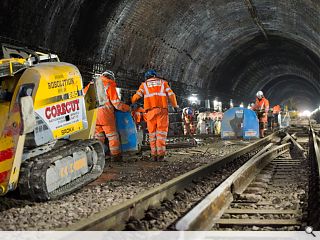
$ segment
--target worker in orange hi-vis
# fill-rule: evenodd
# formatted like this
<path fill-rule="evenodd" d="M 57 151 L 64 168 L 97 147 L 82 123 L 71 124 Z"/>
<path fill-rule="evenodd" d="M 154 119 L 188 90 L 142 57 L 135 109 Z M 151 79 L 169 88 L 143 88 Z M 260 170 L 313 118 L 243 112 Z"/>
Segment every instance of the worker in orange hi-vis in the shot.
<path fill-rule="evenodd" d="M 146 121 L 146 115 L 145 117 L 146 113 L 145 110 L 141 107 L 137 105 L 134 104 L 133 108 L 132 106 L 132 109 L 131 113 L 134 121 L 136 125 L 138 125 L 142 123 L 144 121 Z"/>
<path fill-rule="evenodd" d="M 101 77 L 105 90 L 107 101 L 104 106 L 103 106 L 98 109 L 96 125 L 95 132 L 95 138 L 99 140 L 104 144 L 107 137 L 109 144 L 109 148 L 112 160 L 116 161 L 121 159 L 120 142 L 119 135 L 116 128 L 116 121 L 114 111 L 116 109 L 121 111 L 126 112 L 130 111 L 130 106 L 121 102 L 117 93 L 116 88 L 115 76 L 113 72 L 109 70 L 105 70 L 107 71 L 103 72 Z"/>
<path fill-rule="evenodd" d="M 132 116 L 137 127 L 137 130 L 142 130 L 143 136 L 142 143 L 144 144 L 146 140 L 146 123 L 147 125 L 146 111 L 142 107 L 135 103 L 131 107 L 132 111 L 131 112 Z"/>
<path fill-rule="evenodd" d="M 181 116 L 183 121 L 184 135 L 189 135 L 193 133 L 193 127 L 194 129 L 193 122 L 193 112 L 191 108 L 189 107 L 187 107 L 182 110 L 182 116 Z"/>
<path fill-rule="evenodd" d="M 140 98 L 144 97 L 144 108 L 146 112 L 147 123 L 147 127 L 149 132 L 149 138 L 151 151 L 151 155 L 154 160 L 163 160 L 166 153 L 166 141 L 168 129 L 169 122 L 168 105 L 168 98 L 177 112 L 178 106 L 176 98 L 174 93 L 168 84 L 168 82 L 162 79 L 157 77 L 155 70 L 148 70 L 145 74 L 146 81 L 142 83 L 136 93 L 132 98 L 132 103 L 137 102 Z"/>
<path fill-rule="evenodd" d="M 273 114 L 279 114 L 281 110 L 281 109 L 280 105 L 277 105 L 273 107 Z"/>
<path fill-rule="evenodd" d="M 258 91 L 256 95 L 256 100 L 255 104 L 252 108 L 252 110 L 256 111 L 259 121 L 259 125 L 260 137 L 263 138 L 264 136 L 264 132 L 267 125 L 268 119 L 267 112 L 268 114 L 269 108 L 269 102 L 264 96 L 262 91 Z"/>
<path fill-rule="evenodd" d="M 281 108 L 280 105 L 277 105 L 273 107 L 273 120 L 272 125 L 273 129 L 277 128 L 279 125 L 279 113 L 281 112 Z"/>

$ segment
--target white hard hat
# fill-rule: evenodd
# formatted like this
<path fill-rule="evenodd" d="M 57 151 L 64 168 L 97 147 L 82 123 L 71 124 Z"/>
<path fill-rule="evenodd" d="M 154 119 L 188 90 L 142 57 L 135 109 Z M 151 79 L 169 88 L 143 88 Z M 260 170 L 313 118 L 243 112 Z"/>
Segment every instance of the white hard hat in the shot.
<path fill-rule="evenodd" d="M 256 94 L 257 97 L 260 98 L 264 96 L 262 95 L 264 95 L 262 91 L 258 91 Z"/>
<path fill-rule="evenodd" d="M 104 76 L 111 78 L 113 80 L 115 80 L 115 74 L 110 70 L 106 70 L 101 74 Z"/>

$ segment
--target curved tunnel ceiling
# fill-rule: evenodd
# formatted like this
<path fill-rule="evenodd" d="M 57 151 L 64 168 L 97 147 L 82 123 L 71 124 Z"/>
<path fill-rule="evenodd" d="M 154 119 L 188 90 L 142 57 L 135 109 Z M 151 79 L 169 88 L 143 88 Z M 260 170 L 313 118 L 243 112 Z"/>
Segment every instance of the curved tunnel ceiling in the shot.
<path fill-rule="evenodd" d="M 0 11 L 8 13 L 0 16 L 0 27 L 2 34 L 31 44 L 44 46 L 73 58 L 79 57 L 91 60 L 104 62 L 123 79 L 133 79 L 140 82 L 144 70 L 151 67 L 157 69 L 163 77 L 203 89 L 200 93 L 227 99 L 232 97 L 239 101 L 251 101 L 256 91 L 262 89 L 270 99 L 272 105 L 285 102 L 289 99 L 304 103 L 305 107 L 314 107 L 320 105 L 320 22 L 319 18 L 320 4 L 319 0 L 218 0 L 214 1 L 174 0 L 134 0 L 110 1 L 74 0 L 44 1 L 18 0 L 2 0 Z"/>
<path fill-rule="evenodd" d="M 265 92 L 267 99 L 272 99 L 279 104 L 283 104 L 290 105 L 290 107 L 294 107 L 300 110 L 308 109 L 308 106 L 313 106 L 314 98 L 318 94 L 318 90 L 310 83 L 305 79 L 292 75 L 285 75 L 275 79 L 267 84 L 263 90 Z M 290 83 L 288 86 L 288 82 Z"/>

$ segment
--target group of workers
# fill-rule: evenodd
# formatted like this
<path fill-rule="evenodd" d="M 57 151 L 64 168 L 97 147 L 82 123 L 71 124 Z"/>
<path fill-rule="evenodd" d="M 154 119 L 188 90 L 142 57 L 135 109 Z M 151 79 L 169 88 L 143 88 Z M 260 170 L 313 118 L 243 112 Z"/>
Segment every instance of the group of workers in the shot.
<path fill-rule="evenodd" d="M 166 151 L 166 142 L 169 124 L 168 103 L 168 98 L 175 111 L 179 107 L 174 93 L 170 87 L 167 81 L 158 77 L 155 70 L 149 70 L 144 74 L 145 80 L 140 86 L 136 93 L 132 96 L 131 100 L 132 108 L 127 104 L 123 103 L 118 96 L 116 89 L 115 75 L 112 71 L 108 70 L 101 74 L 101 77 L 105 90 L 107 100 L 106 104 L 98 109 L 97 121 L 95 131 L 95 138 L 99 140 L 104 144 L 107 137 L 109 144 L 109 148 L 111 156 L 114 161 L 118 161 L 122 159 L 121 152 L 119 135 L 116 128 L 116 123 L 114 111 L 116 109 L 125 112 L 132 110 L 134 119 L 138 122 L 140 122 L 144 119 L 147 123 L 147 127 L 149 134 L 149 139 L 152 159 L 156 161 L 160 161 L 164 159 Z M 140 98 L 144 98 L 144 107 L 140 108 L 135 104 Z"/>
<path fill-rule="evenodd" d="M 256 112 L 259 120 L 259 134 L 262 139 L 265 135 L 265 131 L 267 127 L 268 121 L 268 114 L 270 109 L 270 105 L 268 100 L 264 96 L 263 91 L 258 91 L 256 95 L 256 102 L 252 105 L 251 109 Z M 222 116 L 215 117 L 215 116 L 212 117 L 206 113 L 198 114 L 197 123 L 198 121 L 197 127 L 199 134 L 211 133 L 216 132 L 214 133 L 220 134 L 221 122 Z M 193 120 L 194 114 L 191 108 L 188 107 L 183 109 L 182 116 L 183 123 L 184 129 L 184 134 L 187 135 L 195 133 L 195 126 Z M 281 110 L 280 105 L 273 106 L 272 112 L 271 125 L 271 129 L 278 125 L 278 116 Z M 213 126 L 207 126 L 208 119 L 214 122 Z"/>
<path fill-rule="evenodd" d="M 221 122 L 223 114 L 222 112 L 214 112 L 206 111 L 200 112 L 196 114 L 194 110 L 191 107 L 187 107 L 183 109 L 181 117 L 182 119 L 183 125 L 184 135 L 197 134 L 195 133 L 202 134 L 212 134 L 219 135 L 220 133 L 221 126 Z"/>
<path fill-rule="evenodd" d="M 113 160 L 116 161 L 121 160 L 120 138 L 116 128 L 115 109 L 125 112 L 132 111 L 132 116 L 136 123 L 146 122 L 147 127 L 149 134 L 149 140 L 151 152 L 151 159 L 160 161 L 164 159 L 166 152 L 166 142 L 169 124 L 168 103 L 168 99 L 176 112 L 179 107 L 177 103 L 176 96 L 170 87 L 167 81 L 157 76 L 156 70 L 148 70 L 144 75 L 145 79 L 131 99 L 131 106 L 121 101 L 118 95 L 116 88 L 115 76 L 112 71 L 107 70 L 102 73 L 101 77 L 105 90 L 107 102 L 101 107 L 98 110 L 95 132 L 95 138 L 99 140 L 104 144 L 106 139 L 108 139 L 110 153 Z M 259 121 L 260 137 L 264 137 L 266 127 L 267 127 L 269 107 L 269 102 L 264 96 L 262 91 L 258 91 L 256 95 L 256 101 L 252 108 L 257 114 Z M 194 111 L 190 108 L 184 108 L 182 112 L 182 117 L 184 124 L 184 135 L 194 134 L 195 128 L 192 120 Z M 144 107 L 139 107 L 136 103 L 142 97 L 144 101 Z M 273 110 L 274 114 L 279 114 L 280 110 L 280 106 L 276 106 Z"/>

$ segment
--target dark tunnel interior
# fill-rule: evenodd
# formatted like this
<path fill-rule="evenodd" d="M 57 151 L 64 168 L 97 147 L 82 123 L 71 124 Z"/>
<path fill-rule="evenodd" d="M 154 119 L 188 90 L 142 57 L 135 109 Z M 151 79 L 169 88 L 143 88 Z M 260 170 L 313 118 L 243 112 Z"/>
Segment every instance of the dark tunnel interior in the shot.
<path fill-rule="evenodd" d="M 3 0 L 0 7 L 0 22 L 1 36 L 10 38 L 36 46 L 40 46 L 53 50 L 67 60 L 81 59 L 92 61 L 103 62 L 107 67 L 116 72 L 119 79 L 139 83 L 142 79 L 142 73 L 149 68 L 154 68 L 165 78 L 170 80 L 175 87 L 178 94 L 184 95 L 198 92 L 203 99 L 219 97 L 226 102 L 232 97 L 237 103 L 254 101 L 256 91 L 262 90 L 273 105 L 286 103 L 293 105 L 299 109 L 313 109 L 320 105 L 320 2 L 316 0 L 219 0 L 215 1 L 173 0 L 124 0 L 114 1 L 78 0 L 40 1 L 22 0 Z"/>

